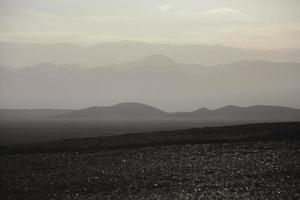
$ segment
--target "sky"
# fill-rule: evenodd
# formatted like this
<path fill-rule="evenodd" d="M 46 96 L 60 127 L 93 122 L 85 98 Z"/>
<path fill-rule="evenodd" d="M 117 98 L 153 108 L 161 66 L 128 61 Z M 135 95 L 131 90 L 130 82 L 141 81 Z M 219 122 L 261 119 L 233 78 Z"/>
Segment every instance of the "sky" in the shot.
<path fill-rule="evenodd" d="M 73 43 L 84 45 L 92 45 L 100 42 L 129 40 L 155 43 L 194 44 L 220 45 L 256 49 L 300 48 L 300 0 L 174 0 L 47 0 L 0 0 L 0 42 L 4 42 Z"/>

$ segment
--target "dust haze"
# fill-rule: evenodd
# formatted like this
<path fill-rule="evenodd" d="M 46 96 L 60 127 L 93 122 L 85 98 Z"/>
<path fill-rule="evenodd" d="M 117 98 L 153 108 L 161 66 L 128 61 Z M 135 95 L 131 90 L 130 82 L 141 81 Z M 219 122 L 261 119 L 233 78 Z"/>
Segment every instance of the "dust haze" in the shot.
<path fill-rule="evenodd" d="M 0 0 L 0 199 L 179 199 L 300 199 L 300 162 L 299 158 L 300 136 L 300 0 L 104 0 Z"/>
<path fill-rule="evenodd" d="M 81 109 L 93 106 L 108 106 L 124 102 L 139 102 L 172 112 L 191 111 L 201 107 L 215 109 L 228 105 L 244 106 L 263 105 L 285 106 L 300 108 L 299 68 L 300 56 L 300 2 L 295 0 L 277 1 L 266 0 L 262 2 L 257 0 L 246 2 L 224 0 L 208 2 L 204 1 L 154 0 L 141 2 L 136 0 L 111 2 L 106 0 L 91 1 L 75 0 L 49 1 L 25 0 L 21 2 L 14 0 L 5 0 L 0 3 L 0 108 L 28 108 Z"/>
<path fill-rule="evenodd" d="M 200 107 L 217 108 L 229 105 L 245 106 L 260 105 L 273 105 L 299 108 L 300 90 L 300 64 L 293 62 L 279 62 L 260 60 L 242 60 L 224 64 L 206 65 L 198 63 L 189 63 L 177 62 L 170 57 L 160 54 L 153 54 L 140 59 L 122 63 L 114 63 L 112 59 L 111 64 L 98 67 L 83 67 L 79 65 L 47 63 L 41 63 L 21 68 L 7 67 L 1 66 L 0 107 L 5 108 L 47 108 L 76 109 L 94 106 L 107 106 L 124 102 L 139 102 L 154 106 L 167 111 L 190 111 Z M 70 54 L 62 56 L 64 58 L 73 58 Z M 219 57 L 217 61 L 221 63 L 227 63 Z M 59 45 L 52 52 L 59 52 Z M 214 57 L 214 47 L 210 47 L 213 51 L 210 56 Z M 79 59 L 86 58 L 82 55 L 74 58 Z M 179 46 L 184 53 L 186 47 Z M 39 53 L 32 53 L 32 59 Z M 42 55 L 37 57 L 41 59 Z"/>

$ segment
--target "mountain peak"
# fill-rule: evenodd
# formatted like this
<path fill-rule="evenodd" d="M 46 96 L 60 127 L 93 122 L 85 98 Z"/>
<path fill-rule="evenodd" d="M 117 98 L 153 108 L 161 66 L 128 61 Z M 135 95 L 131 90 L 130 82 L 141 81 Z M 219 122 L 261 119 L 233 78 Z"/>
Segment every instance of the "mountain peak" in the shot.
<path fill-rule="evenodd" d="M 132 107 L 130 108 L 135 107 L 150 107 L 152 106 L 148 106 L 148 105 L 136 102 L 125 102 L 121 103 L 115 104 L 109 107 Z"/>
<path fill-rule="evenodd" d="M 167 56 L 159 54 L 156 54 L 152 55 L 146 57 L 140 61 L 146 64 L 155 65 L 171 65 L 176 63 L 173 60 Z"/>
<path fill-rule="evenodd" d="M 154 107 L 149 106 L 145 104 L 138 103 L 132 102 L 127 102 L 125 103 L 121 103 L 110 106 L 102 107 L 96 107 L 98 106 L 90 107 L 85 109 L 74 111 L 70 113 L 63 115 L 62 115 L 58 117 L 81 118 L 88 118 L 109 119 L 132 119 L 149 118 L 164 117 L 168 114 Z"/>

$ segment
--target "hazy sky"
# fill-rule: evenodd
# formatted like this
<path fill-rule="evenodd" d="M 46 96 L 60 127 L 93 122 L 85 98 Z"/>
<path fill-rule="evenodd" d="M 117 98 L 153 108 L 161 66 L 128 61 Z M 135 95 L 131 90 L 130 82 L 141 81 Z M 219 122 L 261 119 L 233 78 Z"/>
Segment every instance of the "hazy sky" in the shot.
<path fill-rule="evenodd" d="M 19 42 L 45 42 L 50 43 L 69 42 L 87 45 L 107 41 L 133 40 L 138 41 L 183 44 L 189 43 L 208 44 L 218 44 L 250 48 L 289 48 L 300 47 L 300 0 L 173 0 L 0 0 L 0 41 Z"/>

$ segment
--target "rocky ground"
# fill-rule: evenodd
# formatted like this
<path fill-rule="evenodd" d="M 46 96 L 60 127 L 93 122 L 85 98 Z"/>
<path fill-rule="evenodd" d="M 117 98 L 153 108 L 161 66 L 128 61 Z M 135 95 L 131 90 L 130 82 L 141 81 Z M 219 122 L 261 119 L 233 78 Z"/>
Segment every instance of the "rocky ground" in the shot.
<path fill-rule="evenodd" d="M 105 150 L 94 152 L 45 153 L 1 155 L 0 164 L 1 187 L 0 192 L 1 199 L 300 199 L 300 142 L 278 142 L 254 142 L 222 144 L 197 144 L 173 145 Z"/>

